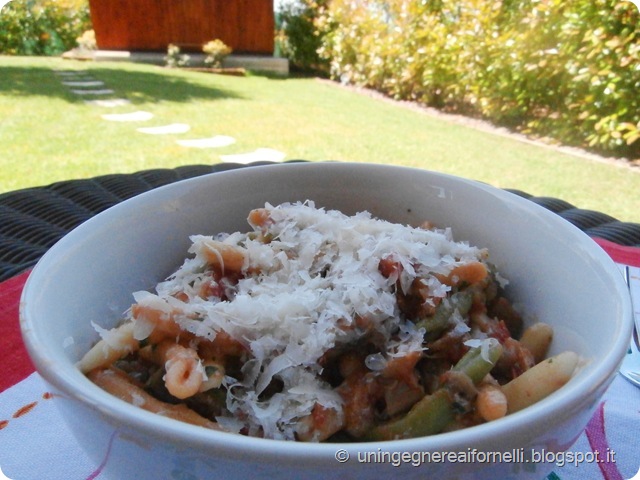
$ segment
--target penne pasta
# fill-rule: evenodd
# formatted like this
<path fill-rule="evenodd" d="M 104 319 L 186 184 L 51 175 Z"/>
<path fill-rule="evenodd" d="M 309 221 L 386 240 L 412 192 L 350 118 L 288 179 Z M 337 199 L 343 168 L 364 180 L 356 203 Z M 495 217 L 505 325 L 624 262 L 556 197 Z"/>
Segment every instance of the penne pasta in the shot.
<path fill-rule="evenodd" d="M 525 329 L 520 339 L 520 343 L 527 347 L 532 354 L 536 363 L 541 362 L 546 356 L 553 337 L 553 330 L 549 325 L 539 322 Z"/>
<path fill-rule="evenodd" d="M 453 286 L 463 282 L 470 284 L 479 283 L 487 277 L 488 273 L 486 266 L 480 262 L 472 262 L 470 263 L 464 264 L 453 268 L 444 284 Z"/>
<path fill-rule="evenodd" d="M 175 311 L 168 312 L 138 303 L 131 306 L 132 319 L 140 323 L 145 322 L 150 324 L 153 332 L 155 332 L 156 338 L 161 337 L 175 337 L 181 333 L 181 329 L 175 322 L 173 318 Z"/>
<path fill-rule="evenodd" d="M 579 357 L 576 353 L 567 351 L 539 363 L 502 387 L 503 392 L 507 399 L 509 414 L 521 410 L 541 400 L 557 390 L 568 382 L 572 376 L 578 364 Z"/>
<path fill-rule="evenodd" d="M 106 391 L 126 402 L 148 411 L 170 418 L 211 429 L 221 430 L 217 423 L 201 416 L 183 404 L 174 405 L 159 401 L 137 385 L 135 385 L 128 375 L 114 368 L 107 369 L 94 369 L 86 375 L 92 382 Z"/>
<path fill-rule="evenodd" d="M 506 397 L 498 385 L 484 385 L 479 389 L 476 401 L 476 408 L 481 417 L 486 421 L 492 421 L 504 417 L 507 413 L 508 406 Z"/>
<path fill-rule="evenodd" d="M 135 350 L 139 347 L 139 343 L 134 337 L 134 323 L 125 323 L 109 331 L 102 331 L 103 338 L 94 345 L 83 357 L 77 364 L 78 367 L 84 374 L 94 369 L 111 365 L 114 361 Z"/>
<path fill-rule="evenodd" d="M 241 248 L 221 242 L 213 240 L 205 242 L 202 249 L 203 254 L 211 266 L 219 268 L 224 273 L 228 273 L 232 272 L 239 273 L 242 269 L 245 259 L 245 253 Z"/>

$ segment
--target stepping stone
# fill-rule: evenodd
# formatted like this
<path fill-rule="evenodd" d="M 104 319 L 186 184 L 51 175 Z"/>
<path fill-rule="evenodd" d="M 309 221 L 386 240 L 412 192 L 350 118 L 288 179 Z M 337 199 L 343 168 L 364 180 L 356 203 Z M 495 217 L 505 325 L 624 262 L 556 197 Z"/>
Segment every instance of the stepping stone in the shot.
<path fill-rule="evenodd" d="M 85 100 L 86 105 L 87 104 L 110 108 L 127 105 L 130 104 L 130 100 L 122 98 L 115 98 L 113 99 L 103 99 L 89 100 Z"/>
<path fill-rule="evenodd" d="M 154 127 L 141 127 L 136 130 L 142 133 L 158 135 L 171 134 L 177 134 L 184 133 L 190 130 L 190 126 L 186 124 L 180 123 L 176 123 L 167 125 Z"/>
<path fill-rule="evenodd" d="M 233 137 L 221 135 L 217 135 L 210 138 L 195 139 L 181 140 L 177 140 L 177 143 L 183 146 L 193 148 L 218 148 L 227 146 L 232 144 L 236 142 L 236 141 Z"/>
<path fill-rule="evenodd" d="M 61 76 L 66 77 L 72 77 L 85 75 L 87 73 L 86 71 L 76 70 L 54 70 L 54 73 Z"/>
<path fill-rule="evenodd" d="M 268 148 L 257 148 L 254 152 L 226 155 L 220 155 L 221 161 L 225 163 L 238 163 L 245 164 L 260 161 L 268 161 L 279 162 L 285 160 L 286 154 L 277 150 Z"/>
<path fill-rule="evenodd" d="M 78 95 L 107 95 L 112 94 L 115 92 L 113 90 L 109 89 L 94 89 L 96 90 L 90 89 L 84 90 L 72 89 L 71 92 Z"/>
<path fill-rule="evenodd" d="M 104 82 L 96 80 L 82 80 L 80 81 L 63 81 L 62 83 L 67 86 L 74 87 L 94 87 L 105 86 Z"/>
<path fill-rule="evenodd" d="M 103 114 L 101 117 L 106 120 L 120 122 L 130 122 L 145 121 L 150 120 L 154 116 L 152 113 L 143 111 L 135 111 L 135 112 L 119 114 Z"/>

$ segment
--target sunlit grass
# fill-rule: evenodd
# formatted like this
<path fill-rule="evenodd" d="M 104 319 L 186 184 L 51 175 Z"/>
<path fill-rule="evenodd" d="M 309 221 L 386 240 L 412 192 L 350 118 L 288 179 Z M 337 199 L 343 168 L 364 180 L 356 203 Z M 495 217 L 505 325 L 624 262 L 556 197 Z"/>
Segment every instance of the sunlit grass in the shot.
<path fill-rule="evenodd" d="M 181 165 L 218 163 L 222 154 L 244 153 L 264 146 L 285 152 L 288 159 L 333 160 L 395 164 L 430 169 L 475 179 L 503 188 L 516 188 L 534 195 L 559 197 L 579 207 L 605 212 L 621 220 L 640 222 L 640 174 L 625 168 L 573 156 L 460 125 L 396 104 L 357 93 L 329 83 L 307 78 L 274 79 L 263 76 L 232 77 L 125 63 L 79 63 L 47 58 L 0 58 L 0 192 L 64 180 L 113 173 L 125 173 L 151 168 L 173 168 Z M 70 93 L 54 73 L 54 69 L 83 69 L 115 91 L 115 95 L 132 100 L 130 105 L 107 109 L 85 104 L 82 99 Z M 237 144 L 217 149 L 189 149 L 176 144 L 176 139 L 209 137 L 218 134 L 229 135 L 237 139 Z M 145 135 L 136 131 L 136 127 L 162 125 L 176 122 L 188 123 L 192 128 L 187 134 L 162 136 Z M 103 120 L 100 114 L 129 112 L 143 109 L 154 114 L 154 119 L 143 123 L 116 123 Z"/>

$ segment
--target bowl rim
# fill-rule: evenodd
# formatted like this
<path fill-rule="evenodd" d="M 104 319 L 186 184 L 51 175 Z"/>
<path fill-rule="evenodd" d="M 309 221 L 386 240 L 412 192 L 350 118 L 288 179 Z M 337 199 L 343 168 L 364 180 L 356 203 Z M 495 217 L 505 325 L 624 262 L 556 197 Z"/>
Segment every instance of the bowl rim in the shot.
<path fill-rule="evenodd" d="M 104 417 L 118 425 L 123 424 L 151 435 L 171 439 L 184 445 L 196 445 L 202 448 L 214 448 L 232 456 L 249 454 L 270 459 L 305 458 L 310 461 L 332 458 L 338 448 L 354 451 L 379 449 L 393 451 L 459 450 L 463 445 L 478 444 L 488 437 L 503 435 L 526 423 L 544 421 L 552 413 L 558 417 L 569 418 L 576 407 L 576 401 L 586 402 L 595 391 L 603 392 L 613 379 L 627 348 L 632 328 L 632 311 L 627 289 L 622 275 L 614 276 L 615 263 L 589 236 L 556 214 L 522 197 L 482 182 L 444 173 L 418 168 L 392 165 L 351 162 L 297 162 L 277 165 L 259 165 L 213 173 L 178 181 L 146 192 L 118 204 L 98 214 L 67 234 L 44 255 L 34 268 L 25 283 L 20 302 L 20 325 L 25 345 L 38 372 L 46 381 L 63 392 L 70 398 L 100 412 Z M 573 386 L 570 390 L 562 389 L 532 406 L 490 423 L 426 437 L 376 442 L 330 443 L 308 443 L 250 437 L 205 429 L 150 413 L 117 399 L 84 378 L 84 384 L 77 376 L 85 377 L 69 363 L 67 369 L 52 365 L 46 354 L 46 346 L 37 335 L 37 320 L 31 317 L 29 299 L 45 278 L 49 264 L 55 261 L 55 254 L 79 237 L 96 222 L 118 214 L 120 210 L 148 202 L 181 190 L 186 186 L 210 182 L 215 178 L 224 181 L 227 177 L 274 171 L 284 173 L 284 168 L 293 172 L 303 169 L 319 172 L 328 168 L 342 171 L 371 169 L 390 172 L 400 169 L 438 178 L 446 178 L 493 195 L 504 201 L 512 202 L 521 209 L 534 211 L 569 235 L 601 263 L 620 295 L 621 318 L 614 333 L 615 344 L 596 365 L 592 365 L 571 380 Z"/>

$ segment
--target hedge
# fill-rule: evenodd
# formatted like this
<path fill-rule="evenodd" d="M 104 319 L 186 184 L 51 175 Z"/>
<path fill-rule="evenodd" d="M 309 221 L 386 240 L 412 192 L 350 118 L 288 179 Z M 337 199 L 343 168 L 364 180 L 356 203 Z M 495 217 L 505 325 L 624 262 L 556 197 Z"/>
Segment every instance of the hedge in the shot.
<path fill-rule="evenodd" d="M 317 53 L 327 63 L 329 76 L 344 83 L 374 88 L 398 99 L 412 100 L 447 111 L 479 116 L 534 136 L 551 138 L 566 144 L 585 147 L 602 153 L 636 159 L 640 156 L 640 14 L 632 2 L 616 0 L 457 0 L 332 0 L 318 3 L 311 0 L 301 0 L 319 46 Z"/>
<path fill-rule="evenodd" d="M 88 0 L 12 0 L 0 10 L 0 54 L 15 55 L 58 55 L 75 47 L 77 43 L 76 39 L 86 31 L 91 29 Z"/>

